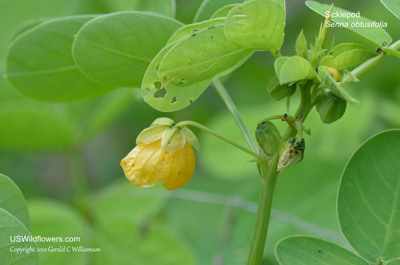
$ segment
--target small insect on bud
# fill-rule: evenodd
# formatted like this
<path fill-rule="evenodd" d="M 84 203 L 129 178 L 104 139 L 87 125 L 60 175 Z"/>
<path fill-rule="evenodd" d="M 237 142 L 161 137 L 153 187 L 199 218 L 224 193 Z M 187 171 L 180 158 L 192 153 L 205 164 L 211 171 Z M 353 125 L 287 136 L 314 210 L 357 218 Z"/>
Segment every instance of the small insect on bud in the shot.
<path fill-rule="evenodd" d="M 261 148 L 263 157 L 266 159 L 269 159 L 274 155 L 279 152 L 280 144 L 280 135 L 278 130 L 273 123 L 269 121 L 266 121 L 262 123 L 257 127 L 255 135 L 256 135 L 256 139 L 258 142 Z"/>
<path fill-rule="evenodd" d="M 277 171 L 282 171 L 287 168 L 299 162 L 303 159 L 305 147 L 305 143 L 304 139 L 298 140 L 298 138 L 291 138 L 289 142 L 284 146 L 280 155 Z"/>
<path fill-rule="evenodd" d="M 347 102 L 334 94 L 334 93 L 330 92 L 319 99 L 317 103 L 316 108 L 318 112 L 323 123 L 329 124 L 334 122 L 341 118 L 345 112 L 347 104 Z"/>

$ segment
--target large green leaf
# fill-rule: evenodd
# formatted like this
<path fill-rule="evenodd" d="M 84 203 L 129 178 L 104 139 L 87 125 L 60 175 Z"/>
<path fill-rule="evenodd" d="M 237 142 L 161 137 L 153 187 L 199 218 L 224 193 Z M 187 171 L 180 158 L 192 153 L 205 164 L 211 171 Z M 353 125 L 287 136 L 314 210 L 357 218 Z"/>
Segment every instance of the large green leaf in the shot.
<path fill-rule="evenodd" d="M 18 264 L 19 265 L 35 265 L 39 264 L 39 260 L 38 255 L 36 251 L 36 243 L 32 242 L 22 241 L 31 235 L 26 227 L 14 216 L 5 210 L 1 208 L 0 209 L 0 263 L 6 265 Z M 18 254 L 17 249 L 23 249 L 19 252 Z M 25 249 L 27 251 L 22 251 Z"/>
<path fill-rule="evenodd" d="M 176 44 L 172 43 L 161 50 L 153 60 L 149 66 L 144 76 L 142 84 L 142 94 L 145 101 L 154 108 L 160 111 L 175 111 L 189 106 L 207 87 L 211 83 L 212 79 L 205 80 L 185 87 L 177 85 L 172 82 L 165 82 L 161 77 L 160 79 L 157 73 L 158 67 L 167 53 Z"/>
<path fill-rule="evenodd" d="M 85 252 L 76 252 L 72 249 L 81 246 L 84 248 L 93 248 L 94 246 L 88 240 L 88 235 L 89 231 L 86 223 L 81 215 L 67 205 L 55 201 L 45 200 L 37 200 L 33 201 L 28 201 L 28 207 L 31 215 L 32 229 L 32 236 L 40 236 L 45 239 L 38 242 L 38 248 L 43 248 L 47 250 L 46 252 L 40 252 L 39 255 L 41 265 L 72 265 L 70 264 L 81 265 L 85 264 L 87 253 Z M 65 246 L 65 251 L 57 252 L 53 251 L 49 251 L 49 249 L 64 249 Z M 46 239 L 46 237 L 55 237 L 55 242 Z M 68 241 L 76 241 L 74 242 L 67 242 L 65 237 L 69 237 Z M 69 247 L 70 252 L 66 251 Z M 79 237 L 79 241 L 75 240 Z"/>
<path fill-rule="evenodd" d="M 3 103 L 0 107 L 0 132 L 1 130 L 0 145 L 1 149 L 22 151 L 31 150 L 55 150 L 69 147 L 73 140 L 74 135 L 73 126 L 66 116 L 58 112 L 53 108 L 22 100 L 7 104 Z"/>
<path fill-rule="evenodd" d="M 400 201 L 400 130 L 390 130 L 378 134 L 366 141 L 353 155 L 347 164 L 343 173 L 338 198 L 338 216 L 342 231 L 352 246 L 360 255 L 369 260 L 375 262 L 379 259 L 384 260 L 388 260 L 400 257 L 400 213 L 399 209 Z"/>
<path fill-rule="evenodd" d="M 392 13 L 398 18 L 400 19 L 400 2 L 396 0 L 380 0 L 383 5 Z"/>
<path fill-rule="evenodd" d="M 96 18 L 85 24 L 80 30 L 76 36 L 73 46 L 73 57 L 80 70 L 90 78 L 101 83 L 113 86 L 140 87 L 143 76 L 149 64 L 154 57 L 165 45 L 170 37 L 182 24 L 179 22 L 170 18 L 153 14 L 130 11 L 126 11 L 107 15 Z"/>
<path fill-rule="evenodd" d="M 12 86 L 25 95 L 39 100 L 65 102 L 86 99 L 102 95 L 114 89 L 113 87 L 107 87 L 96 83 L 88 79 L 79 71 L 72 58 L 71 49 L 74 36 L 82 26 L 86 22 L 93 18 L 93 16 L 75 16 L 58 19 L 54 19 L 44 23 L 25 32 L 15 39 L 8 50 L 6 65 L 6 75 Z"/>
<path fill-rule="evenodd" d="M 400 259 L 396 259 L 398 260 L 394 260 L 385 264 L 386 265 L 400 265 Z"/>
<path fill-rule="evenodd" d="M 342 248 L 335 244 L 320 239 L 302 236 L 297 236 L 295 237 L 288 237 L 279 242 L 276 247 L 276 253 L 278 260 L 281 265 L 321 265 L 369 265 L 365 261 L 349 251 Z"/>
<path fill-rule="evenodd" d="M 225 28 L 225 33 L 228 39 L 238 45 L 245 47 L 265 50 L 268 51 L 275 51 L 277 54 L 283 42 L 284 37 L 285 17 L 285 11 L 283 6 L 274 0 L 254 0 L 233 8 L 229 13 L 226 19 Z"/>
<path fill-rule="evenodd" d="M 282 59 L 277 59 L 275 62 L 275 67 L 278 78 L 281 85 L 301 80 L 308 79 L 312 79 L 316 77 L 316 73 L 311 64 L 305 59 L 299 56 L 293 56 L 288 58 L 283 56 Z"/>
<path fill-rule="evenodd" d="M 30 231 L 30 224 L 29 215 L 25 200 L 20 190 L 12 180 L 6 176 L 0 173 L 0 208 L 5 210 L 15 217 Z"/>
<path fill-rule="evenodd" d="M 357 44 L 349 43 L 343 43 L 334 47 L 329 53 L 333 58 L 334 65 L 337 70 L 345 69 L 362 63 L 375 56 L 376 56 L 376 53 L 370 51 L 361 45 Z"/>
<path fill-rule="evenodd" d="M 369 41 L 375 44 L 380 46 L 383 42 L 390 43 L 392 42 L 392 39 L 388 33 L 381 27 L 371 26 L 373 22 L 370 20 L 361 16 L 360 18 L 354 17 L 348 17 L 350 18 L 342 17 L 332 17 L 331 20 L 337 23 L 348 23 L 348 27 L 344 27 L 354 32 Z M 330 4 L 322 4 L 318 2 L 314 1 L 306 1 L 306 5 L 311 9 L 321 15 L 325 17 L 326 12 L 330 10 Z M 341 8 L 334 7 L 332 12 L 336 12 L 351 13 L 351 12 Z M 361 26 L 363 25 L 371 25 L 369 26 Z M 363 22 L 364 24 L 359 25 Z"/>
<path fill-rule="evenodd" d="M 124 11 L 128 10 L 143 11 L 148 11 L 162 14 L 168 16 L 173 17 L 175 14 L 175 0 L 118 0 L 101 0 L 110 12 Z"/>
<path fill-rule="evenodd" d="M 194 20 L 194 22 L 203 21 L 211 18 L 214 13 L 215 12 L 219 9 L 227 5 L 233 4 L 242 3 L 245 1 L 243 0 L 203 0 L 203 1 L 196 14 Z"/>
<path fill-rule="evenodd" d="M 231 71 L 241 65 L 246 58 L 252 53 L 252 49 L 240 47 L 234 44 L 225 37 L 224 29 L 222 25 L 206 29 L 193 34 L 188 37 L 183 39 L 170 48 L 159 65 L 158 76 L 164 81 L 161 83 L 173 83 L 179 86 L 185 86 L 197 83 Z"/>

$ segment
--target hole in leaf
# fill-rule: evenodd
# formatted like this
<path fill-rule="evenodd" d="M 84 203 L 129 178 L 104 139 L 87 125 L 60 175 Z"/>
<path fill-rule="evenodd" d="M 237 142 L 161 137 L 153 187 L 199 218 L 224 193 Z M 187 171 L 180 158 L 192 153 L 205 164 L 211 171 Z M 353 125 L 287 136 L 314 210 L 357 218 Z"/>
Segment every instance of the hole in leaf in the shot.
<path fill-rule="evenodd" d="M 161 89 L 162 85 L 163 84 L 159 81 L 157 81 L 153 83 L 154 87 L 157 89 Z"/>
<path fill-rule="evenodd" d="M 161 88 L 163 89 L 160 89 L 154 93 L 154 98 L 164 98 L 166 96 L 167 92 L 165 88 Z"/>
<path fill-rule="evenodd" d="M 176 102 L 177 102 L 177 98 L 174 96 L 172 99 L 172 103 L 171 101 L 172 104 Z"/>

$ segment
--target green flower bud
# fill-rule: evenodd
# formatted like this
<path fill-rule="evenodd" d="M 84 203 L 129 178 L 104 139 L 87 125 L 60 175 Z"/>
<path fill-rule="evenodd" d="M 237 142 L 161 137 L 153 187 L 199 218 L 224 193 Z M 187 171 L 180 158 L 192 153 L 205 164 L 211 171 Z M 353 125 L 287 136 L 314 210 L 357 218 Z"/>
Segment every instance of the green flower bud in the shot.
<path fill-rule="evenodd" d="M 334 122 L 342 117 L 345 112 L 347 104 L 347 102 L 334 94 L 331 92 L 327 94 L 318 99 L 316 107 L 317 110 L 323 123 L 325 123 L 329 124 Z"/>
<path fill-rule="evenodd" d="M 269 121 L 266 121 L 262 123 L 257 127 L 255 135 L 258 142 L 261 148 L 263 156 L 267 159 L 272 157 L 274 155 L 279 152 L 280 146 L 280 135 L 278 130 L 273 123 Z"/>
<path fill-rule="evenodd" d="M 289 86 L 288 84 L 282 85 L 281 86 L 278 79 L 275 75 L 268 83 L 267 85 L 267 89 L 269 93 L 274 99 L 278 101 L 282 99 L 283 98 L 292 96 L 295 93 L 296 89 L 296 85 L 293 85 Z"/>
<path fill-rule="evenodd" d="M 291 138 L 289 142 L 284 146 L 280 155 L 280 156 L 277 169 L 278 171 L 282 171 L 287 168 L 295 164 L 300 162 L 303 159 L 305 147 L 305 142 L 303 138 L 301 141 L 298 141 L 298 138 Z"/>
<path fill-rule="evenodd" d="M 296 47 L 295 45 L 297 55 L 298 55 L 306 59 L 307 59 L 307 42 L 302 30 L 297 38 L 296 43 Z"/>

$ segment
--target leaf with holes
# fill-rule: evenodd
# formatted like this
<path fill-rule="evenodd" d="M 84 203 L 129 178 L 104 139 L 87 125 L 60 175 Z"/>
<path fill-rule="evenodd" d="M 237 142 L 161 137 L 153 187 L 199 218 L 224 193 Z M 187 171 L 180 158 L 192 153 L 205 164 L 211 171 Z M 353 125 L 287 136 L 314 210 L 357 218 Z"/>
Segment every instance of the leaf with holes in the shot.
<path fill-rule="evenodd" d="M 187 86 L 180 86 L 170 82 L 166 82 L 161 78 L 158 77 L 157 70 L 164 57 L 176 43 L 174 43 L 167 46 L 163 49 L 160 52 L 153 60 L 149 66 L 144 76 L 142 84 L 142 94 L 144 99 L 149 105 L 158 110 L 167 112 L 170 111 L 175 111 L 189 106 L 207 87 L 212 82 L 212 78 Z"/>
<path fill-rule="evenodd" d="M 333 17 L 332 21 L 336 23 L 344 23 L 339 25 L 349 26 L 347 27 L 343 27 L 352 31 L 360 36 L 376 45 L 380 45 L 384 42 L 391 43 L 392 39 L 388 33 L 381 27 L 374 26 L 374 23 L 378 23 L 370 20 L 361 16 L 360 18 L 354 17 L 348 17 L 350 18 L 342 17 Z M 326 12 L 330 10 L 331 4 L 322 4 L 318 2 L 314 1 L 306 1 L 306 5 L 311 9 L 320 15 L 325 16 Z M 338 7 L 334 7 L 332 12 L 351 13 L 351 12 L 344 9 Z"/>
<path fill-rule="evenodd" d="M 85 23 L 95 16 L 74 16 L 50 20 L 25 32 L 16 38 L 12 43 L 7 53 L 6 68 L 6 76 L 14 88 L 26 96 L 40 100 L 58 102 L 66 102 L 86 99 L 96 97 L 107 93 L 116 88 L 101 85 L 92 81 L 82 74 L 77 67 L 72 57 L 71 49 L 74 36 Z"/>
<path fill-rule="evenodd" d="M 225 31 L 227 38 L 236 44 L 245 47 L 277 52 L 279 51 L 284 39 L 285 15 L 285 11 L 283 6 L 275 0 L 253 0 L 234 8 L 230 11 L 226 19 L 225 27 Z"/>
<path fill-rule="evenodd" d="M 195 16 L 194 21 L 194 22 L 203 21 L 211 18 L 214 13 L 221 8 L 222 8 L 228 5 L 242 3 L 245 1 L 243 0 L 203 0 L 203 1 L 198 10 Z"/>
<path fill-rule="evenodd" d="M 294 236 L 283 239 L 276 245 L 276 255 L 280 265 L 303 265 L 307 264 L 318 265 L 369 265 L 364 260 L 345 249 L 327 241 L 315 238 L 303 236 Z"/>
<path fill-rule="evenodd" d="M 291 57 L 282 57 L 278 58 L 275 62 L 275 70 L 278 78 L 281 85 L 297 81 L 308 79 L 312 79 L 316 77 L 316 73 L 310 63 L 305 59 L 299 56 L 293 56 Z"/>
<path fill-rule="evenodd" d="M 85 24 L 80 30 L 76 36 L 73 46 L 73 57 L 79 69 L 91 79 L 112 86 L 140 87 L 143 75 L 154 56 L 163 48 L 172 34 L 183 24 L 173 19 L 166 17 L 157 15 L 131 11 L 108 14 L 107 15 L 96 18 Z"/>
<path fill-rule="evenodd" d="M 392 13 L 398 18 L 400 19 L 400 2 L 397 0 L 380 0 L 383 5 Z"/>
<path fill-rule="evenodd" d="M 216 19 L 212 19 L 200 22 L 187 25 L 183 27 L 182 27 L 173 34 L 168 41 L 168 45 L 184 37 L 186 37 L 192 34 L 196 34 L 197 31 L 208 29 L 206 28 L 214 27 L 218 25 L 223 25 L 225 21 L 225 18 L 218 18 Z"/>
<path fill-rule="evenodd" d="M 378 134 L 364 142 L 353 155 L 348 162 L 343 173 L 338 196 L 338 216 L 342 231 L 345 236 L 354 249 L 363 257 L 368 260 L 374 262 L 381 260 L 386 261 L 400 257 L 400 213 L 399 209 L 400 205 L 400 130 L 390 130 Z"/>
<path fill-rule="evenodd" d="M 223 25 L 221 25 L 202 30 L 193 34 L 188 38 L 183 39 L 170 48 L 170 50 L 166 53 L 159 66 L 158 71 L 158 76 L 164 81 L 161 83 L 173 83 L 174 85 L 183 87 L 225 74 L 232 71 L 243 63 L 252 53 L 253 49 L 240 47 L 234 44 L 225 37 Z"/>

